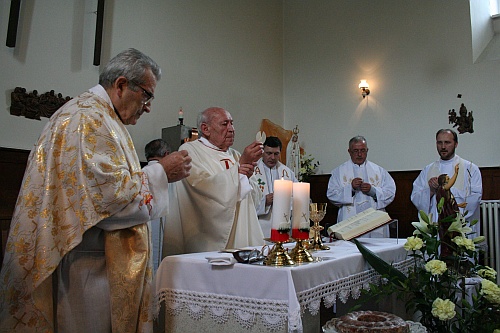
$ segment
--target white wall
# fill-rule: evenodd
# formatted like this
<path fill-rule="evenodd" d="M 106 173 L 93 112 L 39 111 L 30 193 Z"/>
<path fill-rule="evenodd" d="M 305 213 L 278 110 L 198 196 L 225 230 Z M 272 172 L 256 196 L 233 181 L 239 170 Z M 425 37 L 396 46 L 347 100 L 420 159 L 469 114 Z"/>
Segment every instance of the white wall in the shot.
<path fill-rule="evenodd" d="M 320 170 L 326 173 L 347 159 L 347 142 L 353 135 L 361 134 L 367 138 L 370 150 L 368 158 L 390 170 L 416 170 L 436 159 L 435 132 L 440 128 L 453 126 L 448 122 L 448 109 L 458 109 L 461 102 L 474 112 L 474 134 L 460 134 L 457 153 L 481 166 L 500 166 L 499 126 L 500 122 L 500 92 L 498 86 L 500 75 L 500 62 L 496 61 L 473 64 L 469 4 L 467 0 L 444 1 L 428 0 L 413 1 L 389 0 L 334 0 L 285 0 L 284 5 L 284 56 L 285 127 L 291 128 L 298 124 L 300 129 L 300 139 L 306 150 L 321 162 Z M 367 79 L 372 92 L 364 101 L 357 87 L 360 79 Z M 459 92 L 463 98 L 456 99 Z"/>
<path fill-rule="evenodd" d="M 156 87 L 152 113 L 143 116 L 137 126 L 129 126 L 140 159 L 144 161 L 143 148 L 148 141 L 161 136 L 161 128 L 176 125 L 179 107 L 183 107 L 186 125 L 196 126 L 196 115 L 202 109 L 215 105 L 224 107 L 231 112 L 235 122 L 237 134 L 235 148 L 241 149 L 255 139 L 262 118 L 268 118 L 277 123 L 283 123 L 282 60 L 282 3 L 277 0 L 234 1 L 230 0 L 149 0 L 139 1 L 106 1 L 102 65 L 113 56 L 128 47 L 135 47 L 152 57 L 162 67 L 163 77 Z M 0 62 L 1 66 L 0 89 L 0 146 L 30 150 L 47 120 L 38 121 L 9 115 L 10 93 L 17 86 L 43 93 L 52 89 L 65 95 L 75 96 L 97 83 L 99 69 L 92 65 L 94 41 L 96 0 L 59 1 L 55 0 L 33 1 L 22 1 L 21 16 L 16 49 L 5 47 L 10 0 L 2 0 L 0 4 Z"/>
<path fill-rule="evenodd" d="M 475 133 L 460 135 L 458 153 L 481 166 L 498 166 L 500 153 L 498 126 L 500 122 L 499 61 L 473 63 L 469 4 L 468 0 L 377 0 L 251 0 L 123 0 L 106 2 L 105 32 L 102 64 L 125 48 L 136 47 L 155 59 L 163 69 L 163 79 L 158 84 L 152 113 L 142 118 L 137 126 L 128 126 L 142 161 L 144 144 L 161 135 L 161 128 L 176 124 L 179 107 L 183 106 L 186 124 L 195 125 L 196 112 L 208 106 L 219 105 L 227 108 L 236 120 L 237 131 L 236 148 L 241 149 L 253 139 L 262 118 L 267 118 L 290 129 L 299 124 L 301 144 L 321 162 L 320 170 L 326 173 L 347 159 L 347 140 L 357 134 L 366 135 L 369 145 L 369 158 L 391 170 L 417 170 L 436 158 L 434 135 L 437 129 L 448 126 L 448 109 L 459 108 L 461 101 L 473 112 Z M 23 0 L 17 48 L 9 49 L 5 45 L 10 0 L 0 0 L 0 91 L 0 146 L 30 150 L 45 122 L 9 115 L 10 93 L 16 85 L 42 93 L 53 89 L 66 95 L 74 96 L 97 83 L 98 69 L 92 65 L 96 0 L 45 1 Z M 367 79 L 372 93 L 364 101 L 357 86 L 360 79 Z"/>

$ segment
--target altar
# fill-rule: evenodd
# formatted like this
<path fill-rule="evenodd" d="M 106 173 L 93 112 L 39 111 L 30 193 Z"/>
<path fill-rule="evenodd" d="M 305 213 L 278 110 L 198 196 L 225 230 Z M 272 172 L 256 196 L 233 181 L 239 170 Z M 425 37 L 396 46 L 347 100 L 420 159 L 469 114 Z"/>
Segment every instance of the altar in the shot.
<path fill-rule="evenodd" d="M 300 265 L 279 267 L 252 264 L 230 263 L 218 265 L 210 264 L 207 258 L 232 258 L 232 254 L 216 252 L 196 253 L 166 257 L 159 266 L 155 279 L 157 327 L 157 331 L 164 332 L 312 332 L 319 333 L 319 311 L 322 300 L 328 309 L 340 302 L 345 303 L 350 299 L 358 299 L 362 289 L 367 289 L 370 283 L 379 283 L 381 277 L 366 262 L 354 244 L 345 240 L 327 244 L 331 250 L 313 252 L 314 262 Z M 412 263 L 403 247 L 405 240 L 391 239 L 359 238 L 360 242 L 388 262 L 393 263 L 396 268 L 404 270 Z"/>

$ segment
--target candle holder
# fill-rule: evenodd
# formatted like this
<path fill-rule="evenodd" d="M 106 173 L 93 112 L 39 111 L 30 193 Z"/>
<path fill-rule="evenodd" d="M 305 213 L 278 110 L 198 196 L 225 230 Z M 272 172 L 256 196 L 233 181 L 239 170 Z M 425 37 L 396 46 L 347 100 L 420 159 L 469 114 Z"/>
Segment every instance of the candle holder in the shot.
<path fill-rule="evenodd" d="M 306 246 L 309 242 L 309 239 L 296 239 L 296 245 L 292 250 L 290 254 L 290 255 L 292 259 L 296 263 L 301 264 L 302 263 L 313 262 L 314 260 L 312 256 L 307 249 Z"/>
<path fill-rule="evenodd" d="M 313 232 L 312 242 L 310 246 L 311 250 L 328 250 L 331 248 L 323 244 L 321 237 L 321 231 L 325 228 L 318 223 L 326 216 L 326 211 L 327 203 L 310 203 L 310 218 L 315 224 L 310 228 Z"/>
<path fill-rule="evenodd" d="M 269 266 L 291 266 L 295 265 L 295 263 L 290 256 L 287 251 L 282 245 L 290 241 L 282 242 L 284 241 L 274 241 L 266 237 L 266 241 L 274 243 L 274 246 L 270 250 L 264 261 L 264 265 Z M 268 245 L 264 246 L 265 247 Z"/>

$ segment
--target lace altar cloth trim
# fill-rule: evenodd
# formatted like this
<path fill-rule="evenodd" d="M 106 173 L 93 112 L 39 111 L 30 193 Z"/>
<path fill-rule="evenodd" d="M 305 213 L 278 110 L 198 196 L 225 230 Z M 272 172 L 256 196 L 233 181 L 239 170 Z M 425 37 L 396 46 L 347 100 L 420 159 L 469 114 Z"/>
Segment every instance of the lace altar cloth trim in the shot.
<path fill-rule="evenodd" d="M 297 297 L 301 306 L 301 311 L 304 312 L 308 307 L 311 315 L 316 316 L 319 312 L 322 298 L 325 305 L 328 309 L 336 303 L 337 296 L 345 305 L 350 296 L 354 299 L 358 299 L 361 294 L 361 289 L 370 290 L 370 284 L 380 284 L 381 275 L 372 269 L 354 274 L 338 280 L 326 283 L 304 291 L 297 293 Z M 394 267 L 406 274 L 408 270 L 414 263 L 414 258 L 410 258 L 393 264 Z"/>
<path fill-rule="evenodd" d="M 177 315 L 182 312 L 187 312 L 192 319 L 199 320 L 208 315 L 218 324 L 226 324 L 232 314 L 240 325 L 246 329 L 251 329 L 258 320 L 270 331 L 282 330 L 288 322 L 288 332 L 302 332 L 301 315 L 308 307 L 312 316 L 318 315 L 322 298 L 327 309 L 336 303 L 337 296 L 345 304 L 350 296 L 354 299 L 359 298 L 362 289 L 369 290 L 369 284 L 380 284 L 381 276 L 373 268 L 363 272 L 351 275 L 342 279 L 326 283 L 304 291 L 296 293 L 301 308 L 299 313 L 289 314 L 288 301 L 280 301 L 269 299 L 260 299 L 208 293 L 167 289 L 161 289 L 156 300 L 156 317 L 159 313 L 161 303 L 165 303 L 165 311 L 170 315 Z M 413 265 L 413 257 L 392 265 L 401 271 L 406 273 L 409 267 Z"/>
<path fill-rule="evenodd" d="M 199 320 L 208 315 L 218 324 L 225 324 L 229 320 L 229 316 L 233 315 L 237 322 L 246 329 L 252 328 L 258 320 L 270 331 L 283 330 L 288 320 L 289 327 L 289 331 L 301 331 L 300 313 L 293 314 L 289 317 L 288 301 L 280 301 L 269 299 L 258 299 L 208 293 L 167 289 L 163 289 L 159 291 L 156 307 L 156 316 L 159 312 L 161 303 L 165 303 L 165 311 L 170 315 L 176 315 L 182 312 L 186 311 L 192 319 Z"/>

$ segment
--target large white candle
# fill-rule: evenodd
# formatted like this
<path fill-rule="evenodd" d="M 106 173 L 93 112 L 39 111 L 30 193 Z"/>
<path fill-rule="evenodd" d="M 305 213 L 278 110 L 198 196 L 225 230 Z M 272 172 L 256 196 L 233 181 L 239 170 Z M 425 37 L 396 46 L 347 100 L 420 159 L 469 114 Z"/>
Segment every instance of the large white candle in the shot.
<path fill-rule="evenodd" d="M 310 184 L 308 183 L 298 182 L 300 183 L 293 183 L 293 200 L 292 223 L 292 229 L 307 229 L 309 226 L 309 214 L 310 192 Z"/>
<path fill-rule="evenodd" d="M 290 180 L 286 180 L 283 179 L 279 180 L 274 180 L 274 191 L 273 202 L 272 221 L 271 228 L 277 230 L 281 230 L 286 229 L 290 230 L 290 218 L 291 206 L 292 186 L 293 182 Z"/>

